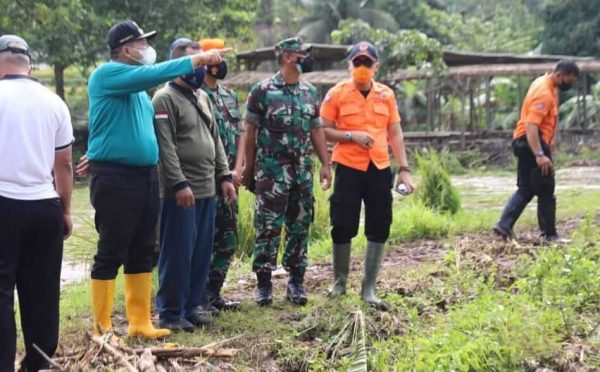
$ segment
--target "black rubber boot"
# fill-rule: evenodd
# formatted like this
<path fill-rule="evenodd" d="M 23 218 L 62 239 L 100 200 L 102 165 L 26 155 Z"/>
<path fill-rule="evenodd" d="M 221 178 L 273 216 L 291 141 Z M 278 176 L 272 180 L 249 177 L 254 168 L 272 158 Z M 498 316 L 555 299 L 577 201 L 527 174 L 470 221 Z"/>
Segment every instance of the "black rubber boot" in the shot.
<path fill-rule="evenodd" d="M 509 240 L 514 238 L 513 227 L 527 205 L 534 196 L 531 194 L 527 194 L 519 190 L 511 197 L 505 206 L 500 219 L 494 226 L 493 230 L 504 238 Z"/>
<path fill-rule="evenodd" d="M 261 271 L 256 273 L 257 278 L 256 301 L 259 306 L 267 306 L 272 304 L 272 292 L 271 271 Z"/>
<path fill-rule="evenodd" d="M 362 283 L 361 298 L 372 307 L 378 310 L 384 311 L 388 311 L 391 309 L 390 305 L 386 302 L 377 298 L 376 293 L 376 288 L 377 278 L 383 258 L 385 244 L 368 241 L 367 244 L 367 248 L 365 253 L 364 270 L 364 275 Z"/>
<path fill-rule="evenodd" d="M 286 299 L 295 304 L 303 306 L 307 304 L 308 300 L 307 295 L 303 286 L 304 276 L 305 272 L 305 268 L 294 268 L 289 270 L 289 280 L 287 286 Z"/>
<path fill-rule="evenodd" d="M 333 243 L 333 260 L 334 282 L 333 286 L 329 289 L 328 297 L 337 297 L 346 293 L 346 286 L 349 273 L 351 254 L 351 243 L 341 244 L 337 244 Z"/>
<path fill-rule="evenodd" d="M 209 275 L 209 280 L 207 284 L 207 295 L 209 304 L 220 311 L 235 311 L 239 310 L 240 306 L 240 302 L 231 301 L 224 299 L 220 296 L 220 292 L 223 285 L 225 279 L 221 273 L 215 272 L 211 272 Z"/>

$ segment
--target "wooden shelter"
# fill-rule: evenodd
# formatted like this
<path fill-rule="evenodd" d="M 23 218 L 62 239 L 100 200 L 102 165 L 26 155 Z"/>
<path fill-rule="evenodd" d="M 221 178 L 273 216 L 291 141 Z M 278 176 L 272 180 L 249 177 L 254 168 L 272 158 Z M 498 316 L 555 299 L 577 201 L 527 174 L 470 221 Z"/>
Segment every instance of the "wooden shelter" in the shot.
<path fill-rule="evenodd" d="M 570 59 L 576 61 L 582 73 L 578 87 L 578 110 L 582 117 L 580 129 L 584 129 L 587 116 L 586 97 L 588 93 L 588 75 L 600 72 L 600 59 L 595 58 L 547 55 L 523 55 L 500 53 L 478 53 L 451 51 L 443 51 L 442 58 L 448 68 L 442 76 L 434 76 L 431 71 L 421 70 L 397 70 L 383 79 L 386 84 L 393 85 L 410 80 L 422 80 L 426 81 L 427 113 L 427 126 L 426 133 L 439 131 L 443 128 L 442 101 L 444 94 L 450 91 L 460 97 L 462 114 L 467 113 L 468 120 L 450 124 L 445 130 L 462 133 L 464 147 L 464 139 L 479 136 L 480 127 L 485 127 L 485 131 L 492 130 L 493 114 L 491 100 L 491 82 L 494 77 L 528 77 L 533 78 L 553 69 L 556 62 L 562 59 Z M 340 45 L 314 44 L 311 54 L 316 58 L 316 71 L 304 75 L 305 79 L 319 88 L 322 95 L 332 86 L 341 81 L 351 77 L 346 65 L 345 58 L 349 46 Z M 255 50 L 238 54 L 237 58 L 241 67 L 240 71 L 229 74 L 225 84 L 245 89 L 259 81 L 269 78 L 276 67 L 273 48 L 261 48 Z M 520 107 L 522 99 L 529 83 L 517 79 L 518 89 L 516 107 Z M 483 99 L 474 95 L 482 90 L 485 92 Z"/>

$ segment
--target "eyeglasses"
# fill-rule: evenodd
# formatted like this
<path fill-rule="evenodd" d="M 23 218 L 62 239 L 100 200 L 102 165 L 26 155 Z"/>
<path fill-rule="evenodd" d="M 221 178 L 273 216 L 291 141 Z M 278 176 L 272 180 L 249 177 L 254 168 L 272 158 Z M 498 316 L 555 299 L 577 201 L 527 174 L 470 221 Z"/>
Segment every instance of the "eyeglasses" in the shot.
<path fill-rule="evenodd" d="M 372 67 L 374 63 L 375 62 L 370 59 L 366 58 L 357 58 L 353 60 L 352 61 L 352 65 L 355 67 L 366 66 L 364 67 L 370 68 Z"/>

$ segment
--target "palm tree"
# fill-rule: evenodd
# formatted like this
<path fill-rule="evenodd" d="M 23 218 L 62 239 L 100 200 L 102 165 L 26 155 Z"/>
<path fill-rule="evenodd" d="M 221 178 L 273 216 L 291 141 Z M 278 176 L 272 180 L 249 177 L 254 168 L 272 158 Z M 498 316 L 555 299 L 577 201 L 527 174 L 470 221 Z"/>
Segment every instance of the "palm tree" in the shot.
<path fill-rule="evenodd" d="M 398 25 L 394 19 L 389 13 L 375 8 L 375 2 L 370 0 L 300 0 L 301 5 L 305 8 L 310 15 L 303 19 L 302 27 L 299 33 L 306 41 L 320 43 L 326 43 L 330 42 L 330 33 L 337 28 L 340 21 L 347 19 L 360 19 L 366 22 L 373 27 L 386 29 L 389 31 L 394 31 L 398 29 Z"/>

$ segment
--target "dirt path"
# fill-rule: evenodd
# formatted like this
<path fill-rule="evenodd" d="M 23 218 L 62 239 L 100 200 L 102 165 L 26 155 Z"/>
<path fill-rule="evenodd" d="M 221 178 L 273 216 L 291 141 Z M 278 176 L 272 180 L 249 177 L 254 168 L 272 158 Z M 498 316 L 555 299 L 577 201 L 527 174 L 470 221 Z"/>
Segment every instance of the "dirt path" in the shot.
<path fill-rule="evenodd" d="M 458 235 L 445 240 L 421 239 L 407 242 L 398 246 L 389 247 L 386 253 L 379 278 L 380 293 L 384 296 L 386 291 L 392 291 L 398 293 L 409 291 L 399 280 L 407 271 L 418 268 L 420 265 L 439 262 L 447 255 L 450 249 L 457 249 L 461 255 L 467 255 L 483 266 L 494 264 L 498 267 L 498 279 L 509 284 L 514 278 L 513 271 L 515 263 L 519 255 L 524 254 L 535 256 L 537 250 L 546 246 L 544 242 L 539 239 L 539 232 L 534 225 L 520 230 L 516 242 L 507 242 L 497 236 L 490 230 Z M 305 285 L 308 293 L 325 295 L 332 282 L 333 274 L 332 264 L 329 262 L 310 264 L 305 277 Z M 249 273 L 235 283 L 227 283 L 225 290 L 226 296 L 242 301 L 254 301 L 255 278 L 253 274 Z M 351 264 L 351 270 L 349 282 L 349 293 L 360 293 L 360 280 L 362 279 L 363 259 L 360 255 L 354 254 Z M 581 222 L 580 217 L 566 220 L 559 221 L 557 228 L 560 235 L 568 238 Z M 282 268 L 274 273 L 274 290 L 277 295 L 284 295 L 288 276 Z"/>

